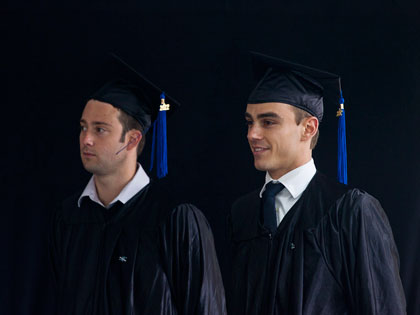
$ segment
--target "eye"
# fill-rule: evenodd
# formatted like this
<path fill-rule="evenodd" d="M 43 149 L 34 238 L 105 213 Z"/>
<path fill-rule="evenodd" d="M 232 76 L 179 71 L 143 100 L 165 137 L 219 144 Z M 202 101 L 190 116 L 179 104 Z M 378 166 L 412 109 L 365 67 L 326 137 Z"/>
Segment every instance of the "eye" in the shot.
<path fill-rule="evenodd" d="M 105 129 L 100 127 L 96 127 L 96 132 L 98 133 L 102 133 L 106 131 Z"/>
<path fill-rule="evenodd" d="M 82 125 L 80 125 L 80 131 L 82 132 L 87 130 L 87 127 Z"/>
<path fill-rule="evenodd" d="M 263 126 L 265 127 L 269 127 L 273 125 L 274 123 L 273 121 L 269 120 L 263 120 Z"/>
<path fill-rule="evenodd" d="M 245 123 L 246 126 L 248 127 L 252 126 L 253 122 L 250 120 L 246 120 Z"/>

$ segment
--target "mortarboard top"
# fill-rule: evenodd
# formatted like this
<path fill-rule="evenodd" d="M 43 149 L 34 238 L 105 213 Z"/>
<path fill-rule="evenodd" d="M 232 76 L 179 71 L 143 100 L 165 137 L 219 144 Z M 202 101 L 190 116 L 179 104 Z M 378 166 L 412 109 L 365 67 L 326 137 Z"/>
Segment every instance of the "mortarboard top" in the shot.
<path fill-rule="evenodd" d="M 151 125 L 156 119 L 160 110 L 162 90 L 116 55 L 111 52 L 109 59 L 104 66 L 101 75 L 101 81 L 106 83 L 89 98 L 108 103 L 122 110 L 137 120 L 141 125 L 145 133 L 148 131 Z M 165 93 L 165 103 L 170 105 L 169 114 L 175 110 L 180 106 L 178 102 Z"/>
<path fill-rule="evenodd" d="M 251 52 L 253 64 L 254 77 L 259 81 L 255 88 L 251 93 L 248 100 L 248 104 L 254 104 L 272 102 L 279 102 L 288 104 L 302 109 L 317 117 L 320 122 L 323 116 L 323 110 L 324 96 L 326 102 L 331 103 L 335 105 L 339 103 L 341 87 L 340 86 L 340 77 L 335 74 L 280 59 L 268 56 L 255 52 Z"/>

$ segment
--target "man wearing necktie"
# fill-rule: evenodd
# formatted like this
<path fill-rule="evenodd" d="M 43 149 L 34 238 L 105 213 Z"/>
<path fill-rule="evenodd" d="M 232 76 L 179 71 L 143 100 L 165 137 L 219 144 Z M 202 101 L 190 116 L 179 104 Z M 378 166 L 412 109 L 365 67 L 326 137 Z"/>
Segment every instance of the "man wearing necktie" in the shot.
<path fill-rule="evenodd" d="M 399 257 L 388 220 L 379 202 L 366 192 L 339 183 L 329 179 L 316 170 L 312 152 L 319 136 L 319 125 L 323 116 L 324 102 L 337 103 L 340 93 L 339 77 L 333 74 L 259 54 L 253 53 L 254 71 L 259 81 L 249 97 L 245 117 L 248 127 L 247 137 L 254 159 L 256 169 L 267 172 L 263 188 L 243 196 L 235 202 L 229 216 L 232 250 L 232 274 L 231 299 L 228 304 L 230 314 L 260 315 L 301 314 L 358 314 L 406 314 L 405 299 L 399 273 Z"/>

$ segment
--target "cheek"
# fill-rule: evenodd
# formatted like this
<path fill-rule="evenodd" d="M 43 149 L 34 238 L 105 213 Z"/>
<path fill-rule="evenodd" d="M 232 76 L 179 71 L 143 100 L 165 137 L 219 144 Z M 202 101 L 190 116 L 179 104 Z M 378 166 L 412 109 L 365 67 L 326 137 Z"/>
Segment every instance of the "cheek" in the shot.
<path fill-rule="evenodd" d="M 109 138 L 107 139 L 101 143 L 101 147 L 104 153 L 109 154 L 107 155 L 118 157 L 120 155 L 117 155 L 115 156 L 116 151 L 117 152 L 126 145 L 126 143 L 120 142 L 120 137 L 112 137 L 112 139 Z"/>
<path fill-rule="evenodd" d="M 285 132 L 282 130 L 278 130 L 271 132 L 267 133 L 266 138 L 270 143 L 274 149 L 279 150 L 283 149 L 283 148 L 287 147 L 287 143 L 289 142 L 289 135 Z"/>
<path fill-rule="evenodd" d="M 276 153 L 280 153 L 283 155 L 290 153 L 291 153 L 296 149 L 297 139 L 296 133 L 284 132 L 279 132 L 277 133 L 272 135 L 270 138 L 273 148 Z"/>

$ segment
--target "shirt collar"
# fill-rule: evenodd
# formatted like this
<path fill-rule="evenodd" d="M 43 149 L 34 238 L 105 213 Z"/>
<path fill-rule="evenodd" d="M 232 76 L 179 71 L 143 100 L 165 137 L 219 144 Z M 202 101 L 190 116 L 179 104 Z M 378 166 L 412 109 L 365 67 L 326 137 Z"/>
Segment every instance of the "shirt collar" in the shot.
<path fill-rule="evenodd" d="M 312 158 L 310 161 L 303 165 L 287 173 L 278 179 L 272 179 L 268 172 L 266 173 L 265 182 L 260 193 L 260 198 L 261 198 L 267 184 L 272 181 L 279 182 L 284 185 L 287 190 L 294 199 L 298 198 L 303 192 L 306 188 L 316 172 L 316 167 Z"/>
<path fill-rule="evenodd" d="M 127 202 L 135 195 L 147 185 L 150 183 L 150 179 L 139 163 L 137 163 L 137 170 L 135 175 L 131 181 L 124 187 L 116 198 L 109 204 L 107 208 L 111 207 L 115 202 L 119 201 L 124 204 Z M 78 200 L 78 207 L 82 206 L 81 205 L 81 200 L 85 197 L 89 197 L 93 201 L 105 207 L 99 199 L 97 193 L 93 175 L 90 179 L 87 185 Z"/>

